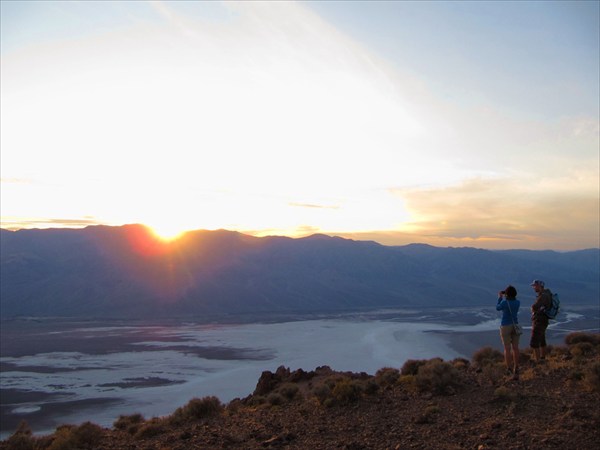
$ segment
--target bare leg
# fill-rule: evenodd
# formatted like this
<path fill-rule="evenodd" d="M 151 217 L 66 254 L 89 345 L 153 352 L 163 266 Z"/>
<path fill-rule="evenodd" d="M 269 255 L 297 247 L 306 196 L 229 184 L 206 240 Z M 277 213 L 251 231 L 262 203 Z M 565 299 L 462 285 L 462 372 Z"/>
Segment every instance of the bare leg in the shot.
<path fill-rule="evenodd" d="M 519 348 L 518 343 L 513 342 L 512 346 L 513 366 L 513 370 L 516 374 L 518 372 L 519 360 L 520 355 L 519 354 Z"/>
<path fill-rule="evenodd" d="M 504 346 L 504 358 L 506 366 L 508 370 L 511 370 L 511 358 L 512 360 L 511 349 L 510 344 Z"/>
<path fill-rule="evenodd" d="M 535 362 L 540 360 L 540 349 L 538 348 L 532 348 L 534 357 Z"/>

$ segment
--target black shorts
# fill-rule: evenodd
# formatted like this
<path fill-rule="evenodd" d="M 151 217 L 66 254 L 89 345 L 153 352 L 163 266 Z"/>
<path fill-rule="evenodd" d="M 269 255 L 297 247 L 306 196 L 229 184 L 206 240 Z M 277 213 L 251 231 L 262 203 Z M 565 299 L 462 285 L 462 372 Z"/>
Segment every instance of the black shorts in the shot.
<path fill-rule="evenodd" d="M 530 343 L 530 348 L 535 348 L 546 347 L 546 340 L 545 333 L 548 326 L 548 320 L 543 320 L 538 319 L 538 320 L 532 322 L 532 329 Z"/>

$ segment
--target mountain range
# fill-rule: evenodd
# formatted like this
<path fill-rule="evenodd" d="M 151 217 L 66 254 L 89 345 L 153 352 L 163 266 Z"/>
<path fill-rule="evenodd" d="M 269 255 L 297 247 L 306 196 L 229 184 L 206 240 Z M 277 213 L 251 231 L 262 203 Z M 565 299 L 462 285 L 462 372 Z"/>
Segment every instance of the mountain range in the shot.
<path fill-rule="evenodd" d="M 563 305 L 598 305 L 600 297 L 600 248 L 567 252 L 515 250 L 495 251 L 471 248 L 443 248 L 420 244 L 386 246 L 370 241 L 357 241 L 318 234 L 303 238 L 255 237 L 227 230 L 191 230 L 175 241 L 163 242 L 143 225 L 126 225 L 118 227 L 93 226 L 82 229 L 0 230 L 0 313 L 3 318 L 26 316 L 104 317 L 109 318 L 195 318 L 238 315 L 332 313 L 384 308 L 463 307 L 494 304 L 499 290 L 512 283 L 519 292 L 519 299 L 534 298 L 529 283 L 534 279 L 543 279 L 552 290 L 560 293 Z"/>

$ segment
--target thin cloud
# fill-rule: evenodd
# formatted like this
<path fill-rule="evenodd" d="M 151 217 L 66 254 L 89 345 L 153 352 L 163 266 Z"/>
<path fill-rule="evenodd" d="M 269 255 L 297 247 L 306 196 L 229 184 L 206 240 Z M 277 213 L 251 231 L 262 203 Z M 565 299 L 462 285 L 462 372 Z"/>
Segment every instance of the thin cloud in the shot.
<path fill-rule="evenodd" d="M 305 203 L 290 202 L 288 205 L 294 207 L 308 208 L 321 209 L 332 209 L 334 210 L 339 209 L 339 206 L 331 205 L 324 205 Z"/>
<path fill-rule="evenodd" d="M 471 179 L 455 186 L 417 190 L 400 189 L 393 191 L 404 200 L 413 220 L 403 224 L 403 228 L 409 235 L 420 236 L 428 240 L 445 240 L 459 242 L 483 243 L 503 247 L 508 243 L 512 248 L 516 243 L 525 248 L 550 248 L 559 249 L 599 247 L 600 199 L 597 191 L 592 188 L 587 190 L 571 190 L 561 189 L 562 180 L 555 181 L 543 179 L 522 180 L 520 184 L 511 179 Z"/>
<path fill-rule="evenodd" d="M 52 228 L 56 227 L 61 228 L 78 228 L 96 225 L 103 225 L 104 223 L 91 217 L 78 219 L 66 218 L 19 218 L 3 217 L 0 225 L 2 229 L 10 230 L 13 231 L 21 229 L 42 228 Z"/>

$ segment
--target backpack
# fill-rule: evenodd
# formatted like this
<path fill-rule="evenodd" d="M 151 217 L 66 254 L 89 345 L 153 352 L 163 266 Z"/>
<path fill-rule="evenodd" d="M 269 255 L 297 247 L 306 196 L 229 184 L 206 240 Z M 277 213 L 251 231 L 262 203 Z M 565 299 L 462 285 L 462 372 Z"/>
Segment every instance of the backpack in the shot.
<path fill-rule="evenodd" d="M 560 309 L 560 299 L 558 294 L 553 292 L 552 296 L 552 300 L 551 305 L 546 311 L 545 309 L 545 314 L 551 319 L 555 319 Z"/>

